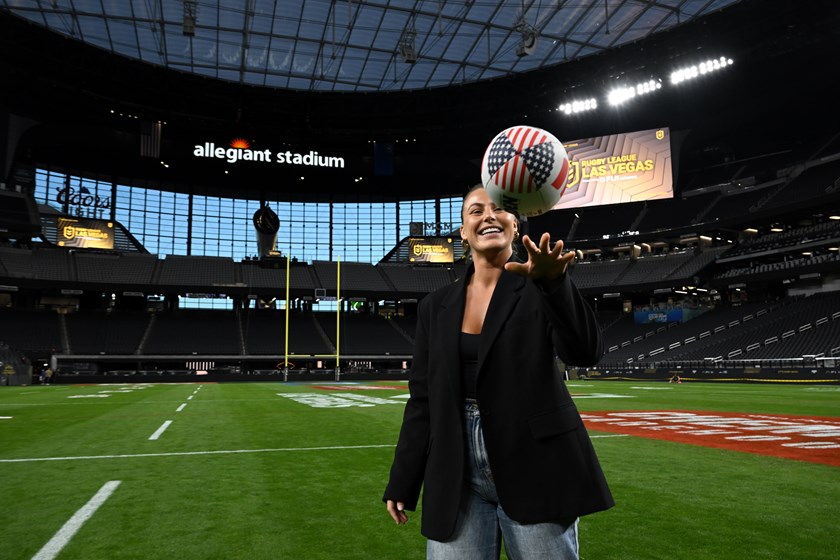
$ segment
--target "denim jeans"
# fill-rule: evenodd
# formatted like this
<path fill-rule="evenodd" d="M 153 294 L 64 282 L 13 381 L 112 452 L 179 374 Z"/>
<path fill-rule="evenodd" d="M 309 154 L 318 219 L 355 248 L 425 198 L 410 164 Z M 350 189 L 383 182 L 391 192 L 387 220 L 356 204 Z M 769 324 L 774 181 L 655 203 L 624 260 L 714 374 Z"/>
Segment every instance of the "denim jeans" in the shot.
<path fill-rule="evenodd" d="M 467 401 L 465 408 L 465 432 L 468 463 L 468 473 L 464 483 L 462 499 L 455 532 L 450 540 L 443 542 L 428 539 L 427 544 L 427 560 L 495 560 L 499 558 L 502 539 L 509 560 L 578 560 L 577 518 L 569 525 L 553 523 L 521 524 L 509 518 L 499 503 L 495 485 L 487 458 L 478 406 L 474 401 Z"/>

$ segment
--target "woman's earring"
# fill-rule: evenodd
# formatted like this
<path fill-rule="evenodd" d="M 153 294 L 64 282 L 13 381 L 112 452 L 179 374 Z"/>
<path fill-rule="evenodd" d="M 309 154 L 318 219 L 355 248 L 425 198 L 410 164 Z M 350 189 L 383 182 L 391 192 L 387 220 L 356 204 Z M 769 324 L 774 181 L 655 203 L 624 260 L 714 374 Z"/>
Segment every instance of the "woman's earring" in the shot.
<path fill-rule="evenodd" d="M 514 240 L 518 240 L 520 236 L 519 232 L 515 230 L 513 238 Z"/>
<path fill-rule="evenodd" d="M 467 239 L 463 239 L 461 240 L 462 248 L 465 250 L 469 248 L 469 244 Z"/>

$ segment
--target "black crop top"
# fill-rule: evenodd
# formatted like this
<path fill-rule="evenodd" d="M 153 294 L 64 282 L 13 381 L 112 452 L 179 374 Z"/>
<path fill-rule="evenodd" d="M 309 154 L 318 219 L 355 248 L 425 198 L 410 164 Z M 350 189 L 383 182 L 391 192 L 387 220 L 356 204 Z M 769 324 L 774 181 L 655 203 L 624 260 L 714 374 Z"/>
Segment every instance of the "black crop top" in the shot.
<path fill-rule="evenodd" d="M 477 387 L 477 371 L 478 363 L 480 334 L 471 334 L 462 332 L 460 338 L 460 354 L 461 366 L 462 388 L 464 398 L 475 399 Z"/>

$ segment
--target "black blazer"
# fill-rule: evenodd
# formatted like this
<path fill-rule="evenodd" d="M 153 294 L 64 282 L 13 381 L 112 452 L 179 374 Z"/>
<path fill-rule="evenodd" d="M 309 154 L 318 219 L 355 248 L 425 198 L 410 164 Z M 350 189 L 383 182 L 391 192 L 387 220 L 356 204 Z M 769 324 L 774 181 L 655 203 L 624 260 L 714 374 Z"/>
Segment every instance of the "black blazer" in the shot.
<path fill-rule="evenodd" d="M 478 365 L 477 395 L 488 456 L 502 507 L 511 518 L 522 523 L 555 521 L 568 522 L 578 516 L 610 508 L 614 502 L 588 435 L 562 378 L 554 366 L 555 353 L 566 363 L 581 366 L 594 365 L 604 352 L 595 315 L 567 275 L 548 292 L 525 277 L 504 270 L 493 293 L 482 329 Z M 408 401 L 384 499 L 404 502 L 407 510 L 415 510 L 423 486 L 422 534 L 429 538 L 445 542 L 455 529 L 466 465 L 463 429 L 463 402 L 460 371 L 459 336 L 465 304 L 466 281 L 457 282 L 430 294 L 420 302 Z"/>

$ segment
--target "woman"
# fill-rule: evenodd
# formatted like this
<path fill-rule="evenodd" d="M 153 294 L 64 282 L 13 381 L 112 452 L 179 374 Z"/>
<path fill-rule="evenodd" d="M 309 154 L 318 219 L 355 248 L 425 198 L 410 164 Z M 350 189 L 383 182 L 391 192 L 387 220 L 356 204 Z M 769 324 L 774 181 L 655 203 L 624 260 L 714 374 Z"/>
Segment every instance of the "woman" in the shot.
<path fill-rule="evenodd" d="M 544 233 L 538 245 L 524 235 L 522 241 L 529 259 L 523 263 L 515 259 L 512 244 L 519 235 L 517 217 L 496 206 L 481 186 L 468 192 L 462 208 L 461 238 L 473 257 L 464 279 L 428 295 L 419 306 L 413 365 L 409 384 L 410 394 L 384 500 L 396 524 L 407 523 L 406 510 L 414 511 L 423 486 L 422 532 L 427 538 L 428 559 L 498 559 L 502 536 L 509 559 L 578 558 L 577 517 L 609 508 L 614 503 L 585 428 L 560 375 L 554 366 L 555 354 L 567 363 L 583 366 L 595 364 L 603 353 L 600 332 L 593 313 L 565 273 L 575 255 L 562 252 L 563 242 L 550 246 L 550 235 Z"/>

